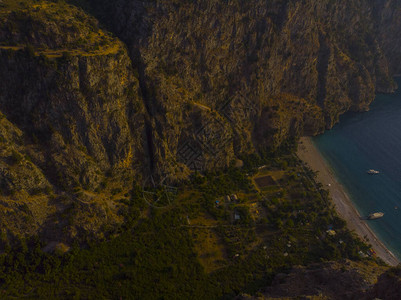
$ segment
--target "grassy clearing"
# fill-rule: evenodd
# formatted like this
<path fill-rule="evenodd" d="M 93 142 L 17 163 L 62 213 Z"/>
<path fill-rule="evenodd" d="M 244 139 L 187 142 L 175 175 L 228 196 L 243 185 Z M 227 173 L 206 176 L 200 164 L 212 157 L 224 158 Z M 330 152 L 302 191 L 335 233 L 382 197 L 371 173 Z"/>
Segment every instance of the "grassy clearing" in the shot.
<path fill-rule="evenodd" d="M 194 241 L 194 247 L 197 254 L 200 264 L 204 267 L 205 272 L 209 274 L 223 267 L 227 264 L 225 248 L 221 238 L 211 229 L 193 227 L 190 230 L 192 237 Z"/>

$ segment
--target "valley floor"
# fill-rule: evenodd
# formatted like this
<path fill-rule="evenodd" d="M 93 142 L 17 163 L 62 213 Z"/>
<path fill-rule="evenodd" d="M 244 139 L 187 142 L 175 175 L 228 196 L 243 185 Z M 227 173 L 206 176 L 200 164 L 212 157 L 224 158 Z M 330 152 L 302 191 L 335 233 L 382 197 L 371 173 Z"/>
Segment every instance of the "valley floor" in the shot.
<path fill-rule="evenodd" d="M 335 205 L 336 210 L 341 217 L 347 221 L 347 225 L 350 230 L 354 230 L 360 237 L 362 239 L 371 244 L 377 255 L 379 257 L 388 264 L 392 266 L 397 266 L 400 262 L 394 255 L 378 238 L 365 222 L 367 221 L 361 219 L 359 214 L 353 205 L 347 193 L 342 185 L 337 180 L 331 169 L 318 150 L 314 145 L 310 137 L 303 137 L 300 141 L 297 154 L 299 158 L 309 166 L 313 171 L 317 172 L 317 181 L 322 183 L 326 189 L 328 189 Z"/>

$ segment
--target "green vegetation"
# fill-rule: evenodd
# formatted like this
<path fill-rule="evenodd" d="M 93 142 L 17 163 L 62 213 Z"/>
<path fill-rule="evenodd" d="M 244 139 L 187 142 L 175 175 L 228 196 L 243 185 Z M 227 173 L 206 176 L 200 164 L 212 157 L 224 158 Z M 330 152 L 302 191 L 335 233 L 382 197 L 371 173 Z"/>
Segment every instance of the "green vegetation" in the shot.
<path fill-rule="evenodd" d="M 319 188 L 312 178 L 313 172 L 303 169 L 297 158 L 291 155 L 284 155 L 268 160 L 250 156 L 247 162 L 262 163 L 267 166 L 260 170 L 246 166 L 242 169 L 231 168 L 224 172 L 217 172 L 194 176 L 190 183 L 180 187 L 170 203 L 162 208 L 154 208 L 145 202 L 141 188 L 135 186 L 130 199 L 121 199 L 128 209 L 123 212 L 127 221 L 106 240 L 97 242 L 89 241 L 83 248 L 75 244 L 70 251 L 64 254 L 57 250 L 53 255 L 42 252 L 43 245 L 37 240 L 27 241 L 20 239 L 12 247 L 4 241 L 4 252 L 0 257 L 0 283 L 4 296 L 23 297 L 91 299 L 178 299 L 213 299 L 230 298 L 241 292 L 254 293 L 269 282 L 276 273 L 286 271 L 294 265 L 306 265 L 310 263 L 343 258 L 360 259 L 359 251 L 367 252 L 368 247 L 356 238 L 346 229 L 344 221 L 338 218 L 328 203 L 327 193 Z M 251 179 L 268 174 L 277 179 L 270 188 L 258 192 Z M 238 196 L 238 201 L 228 201 L 225 196 L 234 194 Z M 335 230 L 335 235 L 328 234 L 329 229 Z"/>

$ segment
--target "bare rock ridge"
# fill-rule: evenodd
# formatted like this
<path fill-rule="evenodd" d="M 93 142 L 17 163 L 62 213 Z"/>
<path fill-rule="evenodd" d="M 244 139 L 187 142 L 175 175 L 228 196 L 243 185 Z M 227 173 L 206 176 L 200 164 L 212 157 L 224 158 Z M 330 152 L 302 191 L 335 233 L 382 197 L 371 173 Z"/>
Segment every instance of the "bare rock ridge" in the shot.
<path fill-rule="evenodd" d="M 303 134 L 317 134 L 334 125 L 343 112 L 367 110 L 376 92 L 391 92 L 396 88 L 391 76 L 400 72 L 400 4 L 396 1 L 314 1 L 217 1 L 126 1 L 70 1 L 83 6 L 87 12 L 77 6 L 43 0 L 27 1 L 4 3 L 0 8 L 0 183 L 1 190 L 0 224 L 10 235 L 24 232 L 29 234 L 38 233 L 49 240 L 56 238 L 67 241 L 91 232 L 101 235 L 104 228 L 123 222 L 119 210 L 133 184 L 142 185 L 150 176 L 155 180 L 179 181 L 188 178 L 192 172 L 223 168 L 243 154 L 276 149 L 282 144 Z"/>

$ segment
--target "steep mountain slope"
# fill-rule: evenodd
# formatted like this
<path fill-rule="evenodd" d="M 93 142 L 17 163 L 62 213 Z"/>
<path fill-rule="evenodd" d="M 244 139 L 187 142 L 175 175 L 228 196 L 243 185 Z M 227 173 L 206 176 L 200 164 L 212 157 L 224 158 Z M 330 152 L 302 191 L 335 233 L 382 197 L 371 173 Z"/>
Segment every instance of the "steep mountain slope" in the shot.
<path fill-rule="evenodd" d="M 188 111 L 194 103 L 207 107 L 221 117 L 222 131 L 228 130 L 232 137 L 229 143 L 214 145 L 212 136 L 219 136 L 219 132 L 209 130 L 211 138 L 207 142 L 224 166 L 229 152 L 237 155 L 259 149 L 275 149 L 289 137 L 296 137 L 303 133 L 316 134 L 333 125 L 341 114 L 349 110 L 366 110 L 376 91 L 389 93 L 395 89 L 387 59 L 382 48 L 383 41 L 378 38 L 375 8 L 371 1 L 225 1 L 131 1 L 119 0 L 112 3 L 104 1 L 93 1 L 93 12 L 128 45 L 132 59 L 140 68 L 140 80 L 145 102 L 155 124 L 149 131 L 154 146 L 151 155 L 154 161 L 154 171 L 169 174 L 175 173 L 165 161 L 176 159 L 189 167 L 193 162 L 181 156 L 180 146 L 185 142 L 196 146 L 200 169 L 211 167 L 210 158 L 215 162 L 216 155 L 209 157 L 205 148 L 197 146 L 197 132 L 207 125 L 193 124 L 191 115 Z M 293 110 L 282 104 L 291 101 L 302 107 L 307 104 L 305 109 Z M 399 26 L 392 16 L 387 22 L 392 23 L 395 35 Z M 383 7 L 383 1 L 376 5 Z"/>
<path fill-rule="evenodd" d="M 98 232 L 107 224 L 120 224 L 123 218 L 118 212 L 123 208 L 133 184 L 168 183 L 188 179 L 193 172 L 225 168 L 244 155 L 257 152 L 274 151 L 303 134 L 316 134 L 334 125 L 341 114 L 349 110 L 366 110 L 374 97 L 375 91 L 390 92 L 396 88 L 390 76 L 400 70 L 398 39 L 400 11 L 398 1 L 240 1 L 125 1 L 69 1 L 92 12 L 103 24 L 75 6 L 49 1 L 19 1 L 3 0 L 0 6 L 0 100 L 2 143 L 0 178 L 5 228 L 19 224 L 11 232 L 41 233 L 50 239 L 61 236 L 67 240 L 89 231 Z M 99 27 L 105 27 L 119 37 L 122 42 Z M 29 231 L 17 229 L 28 224 Z"/>
<path fill-rule="evenodd" d="M 392 74 L 401 75 L 401 38 L 399 33 L 401 28 L 401 4 L 399 1 L 393 0 L 384 1 L 376 0 L 375 7 L 376 14 L 376 18 L 378 23 L 377 30 L 377 35 L 380 43 L 389 62 L 389 68 Z"/>
<path fill-rule="evenodd" d="M 0 283 L 12 297 L 46 295 L 50 298 L 77 296 L 115 298 L 145 298 L 152 293 L 158 297 L 174 298 L 178 295 L 208 295 L 210 299 L 236 295 L 242 291 L 255 291 L 272 280 L 278 272 L 287 271 L 295 265 L 344 258 L 360 260 L 370 248 L 353 236 L 328 204 L 328 195 L 313 179 L 313 173 L 304 168 L 292 154 L 268 159 L 247 154 L 268 153 L 287 147 L 302 134 L 316 135 L 333 126 L 343 112 L 367 110 L 376 92 L 391 92 L 396 88 L 391 76 L 400 70 L 398 39 L 400 6 L 396 0 L 316 1 L 205 0 L 201 1 L 75 0 L 71 6 L 61 1 L 35 0 L 0 0 L 0 250 Z M 328 290 L 330 297 L 340 288 L 327 283 L 345 273 L 350 281 L 342 282 L 362 296 L 379 295 L 385 283 L 365 292 L 367 275 L 339 263 L 323 263 L 315 269 L 296 268 L 286 277 L 277 276 L 266 296 L 316 295 L 316 288 L 304 288 L 309 281 Z M 72 244 L 86 241 L 88 249 L 75 248 L 64 256 L 43 254 L 39 249 L 67 251 Z M 28 252 L 24 236 L 40 236 L 34 253 Z M 193 181 L 178 190 L 169 184 L 187 180 L 194 173 Z M 383 269 L 368 257 L 362 263 L 372 262 L 371 270 Z M 292 294 L 284 293 L 294 282 L 299 284 Z M 336 237 L 326 233 L 334 225 Z M 146 189 L 153 184 L 161 189 Z M 104 239 L 95 245 L 90 241 Z M 212 171 L 203 176 L 200 171 Z"/>
<path fill-rule="evenodd" d="M 135 77 L 130 60 L 123 44 L 97 28 L 97 21 L 76 8 L 65 4 L 38 1 L 33 4 L 29 2 L 13 8 L 6 6 L 0 10 L 0 109 L 3 113 L 1 127 L 2 143 L 0 180 L 2 203 L 2 228 L 15 228 L 9 232 L 31 234 L 40 231 L 48 238 L 73 238 L 79 233 L 99 232 L 103 224 L 121 222 L 122 218 L 116 215 L 116 203 L 111 191 L 120 196 L 130 190 L 134 179 L 142 174 L 147 161 L 144 157 L 144 129 L 145 117 L 138 81 Z"/>

